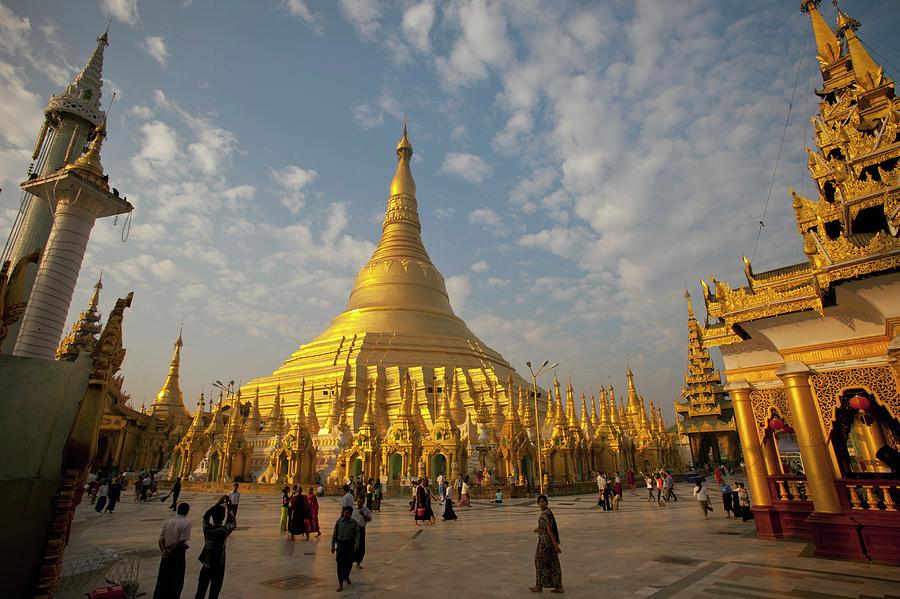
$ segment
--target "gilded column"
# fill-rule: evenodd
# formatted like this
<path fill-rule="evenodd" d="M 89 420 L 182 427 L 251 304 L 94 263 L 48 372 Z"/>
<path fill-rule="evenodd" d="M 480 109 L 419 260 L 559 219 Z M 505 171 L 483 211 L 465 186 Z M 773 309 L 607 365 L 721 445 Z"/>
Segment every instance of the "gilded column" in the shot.
<path fill-rule="evenodd" d="M 772 503 L 766 476 L 767 469 L 762 449 L 759 442 L 750 399 L 751 386 L 746 380 L 738 380 L 733 382 L 729 382 L 725 387 L 732 398 L 737 426 L 743 452 L 747 477 L 754 506 L 759 507 L 770 507 Z"/>
<path fill-rule="evenodd" d="M 767 438 L 763 438 L 762 447 L 766 469 L 769 476 L 775 476 L 783 473 L 780 460 L 776 448 L 776 439 L 771 433 L 767 433 Z"/>
<path fill-rule="evenodd" d="M 798 362 L 787 362 L 775 372 L 783 382 L 792 408 L 795 432 L 815 511 L 827 513 L 841 513 L 842 509 L 834 483 L 835 477 L 831 462 L 825 445 L 824 438 L 815 403 L 809 383 L 810 369 L 805 364 Z"/>

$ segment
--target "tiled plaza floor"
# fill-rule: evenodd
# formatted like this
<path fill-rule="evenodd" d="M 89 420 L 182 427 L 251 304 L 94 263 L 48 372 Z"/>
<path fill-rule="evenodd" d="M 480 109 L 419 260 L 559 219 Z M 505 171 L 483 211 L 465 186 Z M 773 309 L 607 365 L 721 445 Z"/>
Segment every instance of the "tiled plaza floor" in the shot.
<path fill-rule="evenodd" d="M 620 511 L 602 513 L 591 496 L 551 498 L 551 508 L 557 516 L 561 537 L 563 578 L 567 597 L 612 597 L 693 598 L 697 597 L 843 599 L 900 598 L 900 568 L 851 562 L 812 558 L 806 543 L 756 540 L 753 524 L 726 519 L 720 505 L 707 521 L 691 499 L 660 506 L 626 492 Z M 457 508 L 460 520 L 416 528 L 403 500 L 392 499 L 368 527 L 365 569 L 352 571 L 352 585 L 341 595 L 352 597 L 529 597 L 528 587 L 534 583 L 533 562 L 538 511 L 532 500 L 513 500 L 500 506 L 476 501 L 471 508 Z M 336 597 L 336 575 L 330 548 L 330 531 L 338 512 L 339 498 L 321 498 L 323 534 L 319 539 L 290 541 L 278 531 L 280 496 L 244 496 L 240 505 L 238 527 L 228 542 L 227 572 L 221 598 L 256 599 L 298 597 Z M 152 596 L 159 559 L 156 547 L 160 527 L 172 513 L 159 501 L 136 505 L 129 499 L 118 505 L 115 515 L 97 514 L 90 505 L 79 506 L 66 559 L 75 559 L 103 549 L 138 549 L 141 556 L 141 590 Z M 186 493 L 181 498 L 191 504 L 194 538 L 188 557 L 184 598 L 194 596 L 199 566 L 197 559 L 202 542 L 201 515 L 215 499 L 212 494 Z"/>

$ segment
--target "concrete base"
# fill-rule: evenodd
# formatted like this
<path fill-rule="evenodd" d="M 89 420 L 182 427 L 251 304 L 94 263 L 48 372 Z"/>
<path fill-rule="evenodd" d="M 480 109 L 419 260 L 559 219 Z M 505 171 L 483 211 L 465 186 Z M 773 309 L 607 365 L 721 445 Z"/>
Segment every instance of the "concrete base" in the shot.
<path fill-rule="evenodd" d="M 894 565 L 900 565 L 900 514 L 896 512 L 863 512 L 859 514 L 854 514 L 854 518 L 861 526 L 860 533 L 864 546 L 865 551 L 871 561 Z"/>
<path fill-rule="evenodd" d="M 750 508 L 754 516 L 758 537 L 769 539 L 779 539 L 784 537 L 778 513 L 772 506 L 755 506 Z"/>
<path fill-rule="evenodd" d="M 836 514 L 813 512 L 806 520 L 811 529 L 815 546 L 814 556 L 867 561 L 867 557 L 859 530 L 860 526 L 853 518 L 845 514 Z"/>
<path fill-rule="evenodd" d="M 813 506 L 812 502 L 804 502 L 797 501 L 793 502 L 781 502 L 774 505 L 784 538 L 812 540 L 813 534 L 807 521 L 809 516 L 813 511 Z"/>

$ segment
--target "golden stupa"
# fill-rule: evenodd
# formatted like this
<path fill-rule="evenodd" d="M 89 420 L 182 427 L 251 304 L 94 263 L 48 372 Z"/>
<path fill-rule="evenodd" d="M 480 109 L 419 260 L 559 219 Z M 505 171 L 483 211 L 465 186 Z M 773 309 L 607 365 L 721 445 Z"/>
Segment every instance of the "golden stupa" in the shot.
<path fill-rule="evenodd" d="M 243 397 L 258 397 L 264 415 L 272 410 L 278 386 L 282 411 L 292 418 L 301 404 L 308 410 L 312 399 L 321 437 L 358 429 L 366 412 L 368 387 L 374 387 L 374 415 L 378 429 L 385 432 L 400 412 L 402 383 L 408 373 L 417 398 L 417 408 L 429 427 L 435 421 L 442 394 L 447 394 L 455 424 L 461 428 L 470 416 L 473 423 L 482 398 L 497 393 L 504 407 L 509 400 L 505 383 L 509 375 L 517 387 L 528 385 L 498 352 L 484 344 L 452 310 L 442 273 L 433 264 L 422 242 L 415 183 L 409 166 L 413 152 L 405 127 L 396 149 L 398 164 L 391 184 L 381 239 L 369 262 L 358 272 L 346 307 L 320 335 L 294 352 L 271 376 L 253 379 L 242 386 Z"/>

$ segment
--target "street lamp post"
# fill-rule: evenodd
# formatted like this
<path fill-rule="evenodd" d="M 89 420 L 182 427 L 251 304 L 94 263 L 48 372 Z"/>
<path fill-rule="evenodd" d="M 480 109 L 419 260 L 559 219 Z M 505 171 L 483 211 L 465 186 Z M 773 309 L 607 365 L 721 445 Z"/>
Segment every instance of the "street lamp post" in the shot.
<path fill-rule="evenodd" d="M 538 397 L 536 381 L 538 376 L 548 367 L 549 361 L 546 359 L 536 373 L 533 369 L 530 361 L 526 362 L 528 368 L 532 376 L 533 384 L 534 405 L 535 415 L 534 413 L 538 464 L 538 474 L 540 494 L 544 494 L 543 476 L 542 467 L 542 455 L 540 435 L 540 422 L 538 406 Z M 556 368 L 559 364 L 558 362 L 549 367 L 552 369 Z"/>

